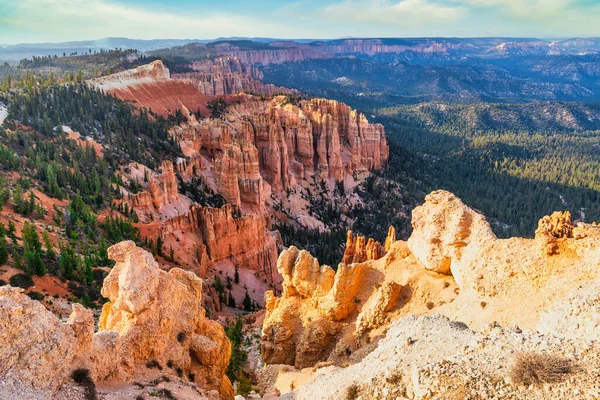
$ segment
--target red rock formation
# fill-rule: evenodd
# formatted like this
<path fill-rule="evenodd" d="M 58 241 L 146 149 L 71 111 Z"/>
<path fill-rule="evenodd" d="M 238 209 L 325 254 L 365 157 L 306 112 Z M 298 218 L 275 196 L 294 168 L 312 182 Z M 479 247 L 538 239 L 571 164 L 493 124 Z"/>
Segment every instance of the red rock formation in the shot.
<path fill-rule="evenodd" d="M 206 107 L 207 99 L 193 84 L 171 79 L 169 71 L 160 60 L 150 64 L 89 81 L 94 85 L 106 92 L 113 94 L 122 100 L 131 102 L 137 107 L 150 109 L 157 114 L 166 115 L 173 113 L 178 109 L 182 110 L 199 111 L 204 115 L 210 115 Z"/>
<path fill-rule="evenodd" d="M 277 282 L 275 266 L 277 259 L 277 245 L 280 239 L 276 236 L 269 233 L 267 227 L 267 220 L 265 216 L 253 214 L 242 216 L 233 205 L 228 205 L 218 208 L 204 207 L 194 204 L 187 214 L 170 219 L 164 222 L 159 229 L 159 234 L 166 238 L 177 231 L 194 234 L 196 240 L 195 245 L 202 258 L 199 262 L 200 271 L 207 271 L 210 264 L 228 259 L 238 268 L 246 268 L 261 273 L 271 282 Z"/>
<path fill-rule="evenodd" d="M 347 233 L 346 249 L 343 256 L 342 263 L 347 264 L 361 263 L 370 260 L 377 260 L 385 255 L 386 251 L 380 243 L 371 238 L 366 241 L 366 237 L 359 235 L 354 236 L 350 229 Z"/>
<path fill-rule="evenodd" d="M 130 196 L 126 202 L 132 207 L 143 210 L 154 210 L 158 211 L 162 207 L 167 204 L 177 200 L 179 196 L 177 179 L 174 172 L 172 161 L 164 161 L 161 165 L 161 175 L 155 180 L 151 178 L 149 181 L 147 190 Z"/>
<path fill-rule="evenodd" d="M 348 174 L 381 168 L 388 158 L 389 152 L 382 125 L 370 124 L 365 117 L 346 105 L 332 100 L 316 99 L 301 101 L 298 105 L 289 103 L 286 97 L 280 96 L 266 102 L 249 96 L 240 103 L 229 107 L 225 119 L 194 121 L 173 130 L 173 134 L 187 156 L 204 155 L 214 163 L 214 178 L 219 192 L 232 204 L 248 204 L 261 205 L 271 191 L 278 193 L 291 187 L 308 175 L 340 181 Z"/>

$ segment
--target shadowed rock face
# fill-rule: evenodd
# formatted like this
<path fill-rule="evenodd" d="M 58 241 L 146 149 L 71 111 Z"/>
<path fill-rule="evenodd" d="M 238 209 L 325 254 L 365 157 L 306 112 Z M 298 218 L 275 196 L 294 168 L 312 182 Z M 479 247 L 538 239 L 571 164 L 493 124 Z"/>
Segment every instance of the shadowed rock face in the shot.
<path fill-rule="evenodd" d="M 0 372 L 14 392 L 16 386 L 30 387 L 38 392 L 53 393 L 60 387 L 73 368 L 87 368 L 96 382 L 106 381 L 127 382 L 134 373 L 144 371 L 147 362 L 155 361 L 164 366 L 170 363 L 174 369 L 180 368 L 186 376 L 194 376 L 194 382 L 201 388 L 218 391 L 223 399 L 233 399 L 233 389 L 225 373 L 231 351 L 230 342 L 219 324 L 206 318 L 202 306 L 202 280 L 190 272 L 175 268 L 167 272 L 160 269 L 150 253 L 138 247 L 130 240 L 108 248 L 109 257 L 117 263 L 103 283 L 102 295 L 111 300 L 104 305 L 98 325 L 98 332 L 94 335 L 94 322 L 91 312 L 76 304 L 67 324 L 63 324 L 39 303 L 21 294 L 19 289 L 0 287 L 0 323 L 9 323 L 0 331 L 5 345 L 0 351 L 0 358 L 3 362 Z"/>

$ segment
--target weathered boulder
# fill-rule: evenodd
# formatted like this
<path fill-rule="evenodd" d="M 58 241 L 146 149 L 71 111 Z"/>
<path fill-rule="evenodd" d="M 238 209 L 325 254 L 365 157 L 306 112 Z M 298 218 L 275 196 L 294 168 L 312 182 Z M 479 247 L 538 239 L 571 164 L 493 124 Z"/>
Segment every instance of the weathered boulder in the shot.
<path fill-rule="evenodd" d="M 356 331 L 359 335 L 365 332 L 382 326 L 389 321 L 387 313 L 393 309 L 397 304 L 398 300 L 401 296 L 403 287 L 396 282 L 390 281 L 379 287 L 374 295 L 370 297 L 368 301 L 362 309 L 356 320 Z"/>
<path fill-rule="evenodd" d="M 0 285 L 0 356 L 0 398 L 5 399 L 28 398 L 50 398 L 65 381 L 71 370 L 71 365 L 78 349 L 78 343 L 72 328 L 62 323 L 39 302 L 31 299 L 22 293 L 23 289 Z"/>
<path fill-rule="evenodd" d="M 496 239 L 488 223 L 483 216 L 465 205 L 458 197 L 446 191 L 438 190 L 426 196 L 424 204 L 414 209 L 412 215 L 413 232 L 408 241 L 409 249 L 427 269 L 444 274 L 453 274 L 458 281 L 456 266 L 462 262 L 468 262 L 469 258 L 478 252 L 482 243 Z"/>
<path fill-rule="evenodd" d="M 171 364 L 176 368 L 181 368 L 187 375 L 193 374 L 199 386 L 219 390 L 223 397 L 230 398 L 233 392 L 230 382 L 224 374 L 231 350 L 229 341 L 220 325 L 216 322 L 207 319 L 201 305 L 202 295 L 202 280 L 190 272 L 175 268 L 167 272 L 160 269 L 150 253 L 138 247 L 131 241 L 125 241 L 109 248 L 109 257 L 117 263 L 106 278 L 102 290 L 102 295 L 110 299 L 103 308 L 99 323 L 99 331 L 113 331 L 118 333 L 121 362 L 115 364 L 115 369 L 122 368 L 122 373 L 131 374 L 135 369 L 149 361 L 156 361 L 162 365 Z M 102 336 L 112 341 L 113 335 Z"/>

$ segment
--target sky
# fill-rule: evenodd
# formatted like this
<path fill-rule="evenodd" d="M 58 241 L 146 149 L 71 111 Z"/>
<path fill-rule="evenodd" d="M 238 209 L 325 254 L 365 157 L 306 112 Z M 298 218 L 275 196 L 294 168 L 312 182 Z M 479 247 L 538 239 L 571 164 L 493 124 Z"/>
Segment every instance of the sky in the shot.
<path fill-rule="evenodd" d="M 600 0 L 327 0 L 300 0 L 296 1 L 272 0 L 85 0 L 0 0 L 0 44 L 55 42 L 81 40 L 91 40 L 108 37 L 125 37 L 137 39 L 211 39 L 236 36 L 300 39 L 321 39 L 351 37 L 479 37 L 492 36 L 515 37 L 560 38 L 580 36 L 600 36 Z"/>

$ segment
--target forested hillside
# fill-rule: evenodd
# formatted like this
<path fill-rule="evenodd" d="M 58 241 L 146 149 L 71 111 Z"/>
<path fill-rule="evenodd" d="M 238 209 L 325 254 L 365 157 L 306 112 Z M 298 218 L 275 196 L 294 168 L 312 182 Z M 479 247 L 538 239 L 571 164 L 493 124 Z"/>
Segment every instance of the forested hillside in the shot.
<path fill-rule="evenodd" d="M 11 86 L 1 94 L 0 101 L 8 104 L 8 116 L 4 126 L 0 126 L 0 208 L 8 207 L 12 216 L 5 224 L 0 221 L 0 259 L 3 264 L 10 255 L 14 267 L 24 271 L 12 284 L 27 287 L 33 285 L 29 276 L 51 274 L 67 281 L 76 301 L 89 305 L 100 299 L 99 289 L 106 272 L 100 268 L 110 264 L 106 251 L 111 244 L 128 239 L 143 243 L 132 223 L 138 220 L 134 209 L 114 209 L 112 200 L 122 198 L 121 186 L 125 185 L 119 173 L 119 167 L 130 161 L 139 161 L 155 167 L 160 160 L 178 156 L 180 150 L 167 138 L 167 130 L 177 119 L 167 120 L 136 111 L 129 105 L 97 90 L 80 81 L 50 80 L 32 75 L 23 81 L 10 80 L 4 84 Z M 77 139 L 63 130 L 63 125 L 69 133 L 71 128 L 89 139 Z M 14 228 L 24 222 L 21 233 Z M 128 187 L 133 193 L 136 187 Z"/>
<path fill-rule="evenodd" d="M 349 103 L 385 126 L 390 146 L 390 164 L 385 174 L 405 176 L 404 182 L 392 179 L 415 197 L 415 205 L 422 194 L 435 189 L 447 189 L 492 219 L 494 229 L 499 236 L 532 236 L 538 219 L 553 210 L 570 210 L 575 218 L 588 222 L 600 220 L 600 106 L 596 103 L 541 101 L 518 103 L 487 103 L 476 86 L 458 86 L 448 92 L 442 85 L 441 70 L 464 69 L 446 60 L 437 60 L 434 66 L 418 64 L 414 60 L 388 64 L 383 60 L 373 61 L 371 56 L 366 59 L 307 60 L 302 62 L 266 65 L 263 69 L 266 81 L 295 87 L 312 95 L 327 96 Z M 392 204 L 395 190 L 381 190 L 370 204 L 380 204 L 382 197 Z M 498 86 L 490 84 L 500 76 L 495 75 L 490 82 L 485 72 L 472 70 L 490 88 Z M 387 220 L 392 218 L 386 207 L 375 207 L 365 212 L 372 215 L 387 214 Z M 406 104 L 439 97 L 433 93 L 442 93 L 452 102 L 430 102 Z M 503 69 L 507 75 L 518 69 L 532 69 L 533 58 L 529 56 L 527 65 Z M 560 65 L 559 58 L 544 61 L 552 66 Z M 415 92 L 416 87 L 430 94 L 424 97 Z M 562 57 L 564 62 L 575 63 L 572 57 Z M 372 225 L 380 218 L 371 218 L 368 225 Z M 410 230 L 406 223 L 400 225 L 401 229 Z M 472 84 L 478 81 L 462 76 Z M 551 68 L 547 73 L 551 75 L 557 71 Z M 459 96 L 447 95 L 455 90 Z"/>

